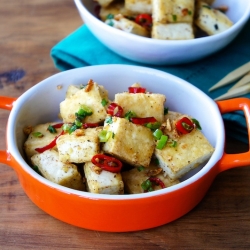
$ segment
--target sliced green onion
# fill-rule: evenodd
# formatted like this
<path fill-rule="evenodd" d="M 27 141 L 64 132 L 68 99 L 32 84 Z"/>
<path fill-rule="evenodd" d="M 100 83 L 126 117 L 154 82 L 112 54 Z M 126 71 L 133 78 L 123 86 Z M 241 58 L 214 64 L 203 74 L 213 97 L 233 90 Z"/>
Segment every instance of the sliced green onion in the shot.
<path fill-rule="evenodd" d="M 161 125 L 161 123 L 159 122 L 156 122 L 152 123 L 147 123 L 145 126 L 150 129 L 153 130 L 154 130 L 158 129 Z"/>
<path fill-rule="evenodd" d="M 34 137 L 41 138 L 44 136 L 41 132 L 33 132 L 32 134 Z"/>
<path fill-rule="evenodd" d="M 146 168 L 144 166 L 140 166 L 136 168 L 138 169 L 137 170 L 140 172 L 144 170 Z"/>
<path fill-rule="evenodd" d="M 113 133 L 111 131 L 103 130 L 98 134 L 100 135 L 98 135 L 100 142 L 107 142 L 112 135 Z"/>
<path fill-rule="evenodd" d="M 153 191 L 153 189 L 151 181 L 149 179 L 145 180 L 144 182 L 142 182 L 141 186 L 144 191 Z"/>
<path fill-rule="evenodd" d="M 110 124 L 112 124 L 113 123 L 112 116 L 108 116 L 105 120 L 105 123 Z"/>
<path fill-rule="evenodd" d="M 82 126 L 82 122 L 77 119 L 76 118 L 75 122 L 74 122 L 78 129 L 79 128 Z"/>
<path fill-rule="evenodd" d="M 63 130 L 64 131 L 69 132 L 71 127 L 73 126 L 69 124 L 63 124 L 62 128 Z"/>
<path fill-rule="evenodd" d="M 106 99 L 102 99 L 101 103 L 104 108 L 108 103 L 108 101 Z"/>
<path fill-rule="evenodd" d="M 153 135 L 157 140 L 161 140 L 160 139 L 163 134 L 163 133 L 160 129 L 156 129 L 153 134 Z"/>
<path fill-rule="evenodd" d="M 124 118 L 127 118 L 125 119 L 130 120 L 130 118 L 135 117 L 137 117 L 136 113 L 132 111 L 129 111 L 125 113 Z"/>
<path fill-rule="evenodd" d="M 162 149 L 164 148 L 168 140 L 168 136 L 164 135 L 162 135 L 160 139 L 157 143 L 156 148 L 161 150 Z"/>
<path fill-rule="evenodd" d="M 114 14 L 111 14 L 111 13 L 107 15 L 106 18 L 107 19 L 113 19 L 114 18 Z"/>
<path fill-rule="evenodd" d="M 47 129 L 50 133 L 56 133 L 57 132 L 55 128 L 51 125 L 49 125 Z"/>
<path fill-rule="evenodd" d="M 201 126 L 200 125 L 199 121 L 193 118 L 191 119 L 192 121 L 195 125 L 197 129 L 202 130 Z"/>
<path fill-rule="evenodd" d="M 168 146 L 172 147 L 176 147 L 177 145 L 177 141 L 173 140 L 168 140 L 168 143 L 167 141 Z"/>

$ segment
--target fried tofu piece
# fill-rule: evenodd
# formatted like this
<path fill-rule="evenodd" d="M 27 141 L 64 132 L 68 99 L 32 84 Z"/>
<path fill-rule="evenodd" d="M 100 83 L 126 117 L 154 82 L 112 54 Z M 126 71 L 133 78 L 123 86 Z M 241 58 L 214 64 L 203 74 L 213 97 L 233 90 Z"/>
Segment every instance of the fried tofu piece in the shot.
<path fill-rule="evenodd" d="M 53 125 L 57 123 L 53 122 L 50 123 L 40 124 L 33 127 L 32 130 L 24 144 L 24 150 L 26 154 L 28 162 L 30 159 L 34 154 L 37 154 L 36 148 L 41 148 L 47 145 L 52 142 L 55 138 L 57 136 L 61 133 L 62 129 L 60 128 L 56 129 L 56 133 L 51 133 L 48 129 L 49 125 Z M 42 135 L 42 137 L 40 137 L 36 136 L 37 133 L 41 133 Z M 56 147 L 57 146 L 53 147 L 56 148 Z"/>
<path fill-rule="evenodd" d="M 31 161 L 34 166 L 37 166 L 42 175 L 47 179 L 57 184 L 70 188 L 78 190 L 85 190 L 85 186 L 82 179 L 81 175 L 78 171 L 77 166 L 73 164 L 66 164 L 59 161 L 59 156 L 57 151 L 53 150 L 48 150 L 40 154 L 36 154 L 31 157 Z"/>
<path fill-rule="evenodd" d="M 146 29 L 140 25 L 135 22 L 130 20 L 126 18 L 121 14 L 117 14 L 113 19 L 108 19 L 104 22 L 107 24 L 113 27 L 121 30 L 125 32 L 141 36 L 145 37 L 149 37 L 150 36 L 150 32 Z"/>
<path fill-rule="evenodd" d="M 167 24 L 155 23 L 152 28 L 152 30 L 151 34 L 152 38 L 162 40 L 186 40 L 193 39 L 195 38 L 194 34 L 193 25 L 188 23 L 171 23 Z"/>
<path fill-rule="evenodd" d="M 87 115 L 83 122 L 89 123 L 93 123 L 104 122 L 106 115 L 106 108 L 102 104 L 103 99 L 109 101 L 108 97 L 108 93 L 103 86 L 97 84 L 92 81 L 89 81 L 88 85 L 84 88 L 81 89 L 74 94 L 68 97 L 60 103 L 60 115 L 62 118 L 64 123 L 73 123 L 76 117 L 75 115 L 83 105 L 89 107 L 93 111 L 92 115 L 88 116 Z"/>
<path fill-rule="evenodd" d="M 153 25 L 157 23 L 165 24 L 170 23 L 187 23 L 192 24 L 195 10 L 195 7 L 194 0 L 152 0 L 152 7 Z"/>
<path fill-rule="evenodd" d="M 139 168 L 134 168 L 128 171 L 126 171 L 122 172 L 122 176 L 124 184 L 124 187 L 125 193 L 132 194 L 144 193 L 145 192 L 141 185 L 144 182 L 151 176 L 159 178 L 165 185 L 166 188 L 175 185 L 179 183 L 179 180 L 171 180 L 168 176 L 164 176 L 164 175 L 161 168 L 155 166 L 151 166 L 143 169 Z M 162 189 L 163 188 L 159 185 L 154 185 L 154 183 L 152 183 L 154 191 Z"/>
<path fill-rule="evenodd" d="M 136 115 L 138 117 L 155 117 L 156 121 L 162 122 L 164 118 L 164 105 L 166 101 L 166 99 L 165 95 L 153 93 L 137 93 L 135 94 L 127 92 L 122 92 L 124 93 L 117 93 L 115 96 L 114 102 L 121 106 L 122 107 L 124 112 L 122 113 L 126 114 L 129 111 L 133 111 Z"/>
<path fill-rule="evenodd" d="M 112 2 L 109 6 L 105 7 L 101 7 L 100 10 L 99 16 L 102 21 L 106 21 L 107 17 L 110 15 L 114 15 L 122 14 L 124 16 L 134 17 L 138 14 L 135 14 L 126 9 L 124 5 L 124 1 L 114 1 L 116 2 Z"/>
<path fill-rule="evenodd" d="M 111 131 L 113 135 L 109 139 L 103 146 L 103 151 L 114 156 L 123 161 L 124 161 L 133 166 L 143 166 L 148 167 L 155 148 L 155 144 L 153 135 L 150 129 L 140 125 L 136 125 L 130 122 L 126 118 L 112 117 L 112 122 L 108 123 L 105 121 L 103 129 L 107 131 Z"/>
<path fill-rule="evenodd" d="M 71 134 L 65 134 L 60 136 L 56 141 L 59 154 L 59 159 L 61 162 L 68 163 L 82 163 L 90 161 L 92 157 L 100 152 L 100 144 L 98 135 L 99 133 L 102 129 L 102 127 L 98 127 L 96 128 L 89 128 L 85 129 L 77 130 Z"/>
<path fill-rule="evenodd" d="M 152 0 L 125 0 L 125 8 L 128 10 L 133 13 L 140 14 L 144 13 L 151 14 L 152 14 Z"/>
<path fill-rule="evenodd" d="M 179 116 L 181 114 L 172 112 L 171 114 L 166 116 L 167 117 L 165 124 L 164 134 L 168 135 L 170 139 L 177 141 L 177 147 L 172 147 L 167 145 L 161 150 L 155 148 L 155 155 L 158 160 L 161 167 L 165 173 L 165 175 L 168 175 L 171 179 L 175 180 L 180 178 L 188 172 L 204 163 L 210 158 L 214 151 L 213 147 L 202 133 L 201 131 L 196 128 L 189 133 L 182 135 L 178 135 L 174 125 L 177 119 L 180 119 L 183 115 Z"/>
<path fill-rule="evenodd" d="M 90 162 L 86 162 L 84 166 L 85 177 L 86 179 L 87 191 L 92 193 L 105 194 L 123 194 L 124 192 L 124 186 L 122 178 L 120 173 L 112 173 L 108 171 L 102 170 L 99 174 L 95 169 L 95 165 Z"/>
<path fill-rule="evenodd" d="M 93 0 L 96 2 L 101 6 L 106 7 L 110 5 L 114 0 Z"/>
<path fill-rule="evenodd" d="M 225 14 L 220 11 L 213 8 L 205 2 L 201 1 L 198 1 L 197 3 L 195 23 L 201 30 L 205 32 L 209 35 L 214 35 L 222 32 L 230 28 L 233 24 L 233 23 Z"/>

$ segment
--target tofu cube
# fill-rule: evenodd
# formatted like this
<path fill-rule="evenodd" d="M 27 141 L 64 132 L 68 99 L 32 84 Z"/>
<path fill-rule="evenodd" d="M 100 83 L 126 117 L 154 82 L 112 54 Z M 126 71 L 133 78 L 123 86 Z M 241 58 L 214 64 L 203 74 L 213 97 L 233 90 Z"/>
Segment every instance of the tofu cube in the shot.
<path fill-rule="evenodd" d="M 179 179 L 191 170 L 199 166 L 204 163 L 210 158 L 214 151 L 213 147 L 202 133 L 201 131 L 196 128 L 189 133 L 183 135 L 179 135 L 175 128 L 175 123 L 177 119 L 183 117 L 183 113 L 181 116 L 179 113 L 172 112 L 166 116 L 166 121 L 163 125 L 165 124 L 164 134 L 168 135 L 170 139 L 177 141 L 176 147 L 172 147 L 167 145 L 161 150 L 155 148 L 155 155 L 159 162 L 160 166 L 163 170 L 167 176 L 174 180 Z"/>
<path fill-rule="evenodd" d="M 37 154 L 36 148 L 40 148 L 45 146 L 52 142 L 55 138 L 57 136 L 61 133 L 62 129 L 60 128 L 56 129 L 57 132 L 55 133 L 50 133 L 48 129 L 49 125 L 53 125 L 57 123 L 54 122 L 49 123 L 41 124 L 40 124 L 33 127 L 32 130 L 24 144 L 24 150 L 26 154 L 28 162 L 30 159 L 34 154 Z M 43 136 L 42 137 L 38 137 L 37 138 L 36 133 L 40 132 Z M 56 148 L 56 147 L 57 146 L 53 147 Z"/>
<path fill-rule="evenodd" d="M 151 166 L 149 167 L 139 171 L 138 168 L 134 168 L 128 171 L 126 171 L 122 172 L 122 176 L 124 184 L 124 187 L 125 193 L 132 194 L 144 193 L 144 191 L 142 187 L 141 188 L 142 183 L 148 179 L 151 175 L 150 173 L 155 173 L 153 172 L 158 171 L 159 167 Z M 162 172 L 158 174 L 152 176 L 158 178 L 164 183 L 166 188 L 179 183 L 179 180 L 171 180 L 168 176 L 164 176 Z M 161 186 L 152 184 L 153 186 L 154 191 L 162 189 L 162 187 Z"/>
<path fill-rule="evenodd" d="M 77 166 L 73 164 L 66 164 L 59 161 L 59 156 L 57 151 L 53 150 L 48 150 L 40 154 L 36 154 L 31 157 L 31 161 L 34 166 L 37 166 L 42 175 L 47 179 L 57 184 L 70 188 L 78 190 L 85 190 L 85 186 L 83 182 L 82 178 L 79 172 L 78 171 Z"/>
<path fill-rule="evenodd" d="M 104 99 L 108 101 L 108 93 L 103 87 L 92 81 L 91 80 L 86 87 L 81 89 L 74 94 L 68 97 L 60 103 L 60 115 L 64 123 L 73 123 L 76 117 L 75 115 L 83 105 L 89 107 L 93 111 L 92 115 L 88 116 L 87 115 L 83 122 L 90 123 L 95 123 L 104 121 L 106 114 L 106 108 L 102 104 L 102 100 Z"/>
<path fill-rule="evenodd" d="M 194 32 L 192 24 L 186 23 L 171 23 L 167 24 L 155 23 L 153 25 L 151 34 L 152 38 L 156 39 L 165 40 L 185 40 L 194 39 Z"/>
<path fill-rule="evenodd" d="M 197 6 L 197 15 L 195 19 L 195 23 L 198 27 L 209 35 L 214 35 L 222 32 L 230 28 L 233 24 L 233 23 L 225 14 L 218 10 L 214 9 L 206 3 L 202 1 L 198 1 Z"/>
<path fill-rule="evenodd" d="M 153 24 L 158 23 L 164 24 L 171 23 L 187 23 L 192 24 L 194 16 L 195 9 L 195 5 L 194 0 L 152 0 L 152 8 Z"/>
<path fill-rule="evenodd" d="M 152 1 L 150 0 L 125 0 L 125 8 L 131 12 L 134 13 L 139 14 L 143 13 L 152 14 Z"/>
<path fill-rule="evenodd" d="M 114 102 L 121 106 L 123 108 L 124 114 L 128 112 L 129 111 L 134 111 L 138 118 L 139 117 L 155 117 L 157 121 L 162 122 L 163 122 L 164 116 L 164 104 L 166 100 L 166 99 L 165 95 L 152 93 L 152 94 L 148 93 L 144 94 L 145 93 L 137 93 L 135 94 L 131 93 L 126 92 L 122 93 L 115 94 L 115 98 Z"/>
<path fill-rule="evenodd" d="M 106 7 L 110 5 L 114 0 L 93 0 L 96 2 L 101 6 Z"/>
<path fill-rule="evenodd" d="M 145 37 L 149 37 L 150 36 L 150 32 L 146 29 L 140 25 L 135 22 L 128 19 L 123 16 L 124 15 L 119 14 L 115 16 L 114 19 L 108 19 L 104 22 L 107 24 L 113 27 L 121 30 L 125 32 L 141 36 Z"/>
<path fill-rule="evenodd" d="M 71 134 L 65 134 L 60 136 L 57 140 L 57 146 L 59 154 L 59 159 L 61 162 L 68 163 L 83 163 L 91 160 L 92 157 L 100 152 L 100 144 L 98 136 L 99 132 L 102 130 L 102 126 L 97 128 L 91 128 L 78 130 Z"/>
<path fill-rule="evenodd" d="M 123 194 L 124 192 L 124 186 L 121 175 L 120 173 L 112 173 L 108 171 L 103 170 L 99 173 L 95 172 L 94 169 L 95 165 L 91 162 L 87 162 L 84 166 L 84 169 L 86 181 L 87 191 L 92 193 L 105 194 Z"/>
<path fill-rule="evenodd" d="M 124 161 L 133 166 L 143 166 L 148 167 L 155 148 L 155 143 L 153 135 L 151 130 L 141 125 L 136 125 L 130 122 L 126 118 L 112 117 L 112 122 L 108 123 L 104 122 L 104 130 L 112 132 L 113 136 L 110 137 L 108 141 L 104 143 L 103 147 L 103 151 L 116 157 L 123 161 Z"/>

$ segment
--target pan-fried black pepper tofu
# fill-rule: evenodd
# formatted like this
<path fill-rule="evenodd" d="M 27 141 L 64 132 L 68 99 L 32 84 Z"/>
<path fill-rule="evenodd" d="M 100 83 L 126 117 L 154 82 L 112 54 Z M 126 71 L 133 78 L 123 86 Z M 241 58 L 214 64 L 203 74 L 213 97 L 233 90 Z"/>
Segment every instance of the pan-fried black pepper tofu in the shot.
<path fill-rule="evenodd" d="M 100 172 L 100 169 L 90 162 L 86 162 L 84 166 L 84 170 L 85 174 L 87 191 L 92 193 L 105 194 L 123 194 L 124 192 L 124 186 L 122 178 L 120 173 L 113 173 L 108 171 L 102 170 Z"/>
<path fill-rule="evenodd" d="M 124 184 L 124 187 L 125 193 L 132 194 L 144 193 L 145 191 L 142 187 L 142 185 L 145 181 L 151 177 L 156 177 L 160 179 L 164 184 L 166 188 L 174 185 L 179 183 L 179 180 L 171 180 L 168 176 L 164 176 L 164 175 L 161 168 L 153 166 L 149 166 L 151 167 L 145 168 L 140 167 L 131 169 L 132 170 L 122 172 L 122 176 Z M 152 183 L 153 189 L 153 191 L 158 190 L 163 188 L 159 185 L 154 185 L 154 183 Z"/>
<path fill-rule="evenodd" d="M 82 179 L 81 174 L 79 173 L 76 165 L 67 163 L 67 164 L 63 163 L 59 160 L 59 156 L 57 151 L 53 150 L 46 150 L 46 151 L 40 154 L 36 154 L 31 157 L 31 161 L 33 165 L 33 166 L 37 166 L 42 175 L 47 179 L 53 182 L 63 186 L 78 190 L 85 190 L 85 186 Z"/>
<path fill-rule="evenodd" d="M 166 100 L 166 99 L 165 95 L 154 93 L 137 93 L 135 94 L 127 92 L 122 92 L 124 93 L 117 93 L 115 96 L 114 102 L 121 106 L 123 109 L 124 114 L 125 114 L 129 111 L 133 111 L 136 115 L 138 117 L 155 117 L 156 121 L 162 122 L 164 118 L 164 104 Z M 135 84 L 131 86 L 135 86 L 139 87 L 140 85 L 139 84 Z"/>
<path fill-rule="evenodd" d="M 56 124 L 53 121 L 52 123 L 48 123 L 36 125 L 37 126 L 32 127 L 32 130 L 24 144 L 24 148 L 27 158 L 28 161 L 30 161 L 31 156 L 32 156 L 37 153 L 36 148 L 41 148 L 47 145 L 52 141 L 54 140 L 54 138 L 60 134 L 62 130 L 61 128 L 57 128 L 54 134 L 48 130 L 48 126 Z"/>
<path fill-rule="evenodd" d="M 133 21 L 129 20 L 129 19 L 124 17 L 122 14 L 117 14 L 119 15 L 115 15 L 114 18 L 108 19 L 104 22 L 107 24 L 113 27 L 124 31 L 125 32 L 138 35 L 141 36 L 148 37 L 150 36 L 150 32 L 146 29 L 140 25 Z"/>
<path fill-rule="evenodd" d="M 103 151 L 114 156 L 127 163 L 133 166 L 141 166 L 148 167 L 155 148 L 155 143 L 153 135 L 150 129 L 140 125 L 136 125 L 124 118 L 112 117 L 112 121 L 106 119 L 103 129 L 109 132 L 109 130 L 112 134 L 108 140 L 103 146 Z"/>
<path fill-rule="evenodd" d="M 71 134 L 65 134 L 60 136 L 56 141 L 59 154 L 59 160 L 65 163 L 83 163 L 91 160 L 92 157 L 100 152 L 100 144 L 98 135 L 99 133 L 102 129 L 102 127 L 98 127 L 96 128 L 78 129 Z"/>
<path fill-rule="evenodd" d="M 199 129 L 194 129 L 188 134 L 179 135 L 175 127 L 175 122 L 179 119 L 184 116 L 178 113 L 170 112 L 166 117 L 166 122 L 161 126 L 165 126 L 164 133 L 168 135 L 170 139 L 175 141 L 178 143 L 175 147 L 167 145 L 162 149 L 155 149 L 155 155 L 158 160 L 161 167 L 167 176 L 174 180 L 178 179 L 185 175 L 189 171 L 199 166 L 208 160 L 211 156 L 214 151 L 213 147 Z"/>
<path fill-rule="evenodd" d="M 224 13 L 219 10 L 214 9 L 205 2 L 201 1 L 197 1 L 196 15 L 195 22 L 195 23 L 198 27 L 209 35 L 214 35 L 222 32 L 230 28 L 233 24 L 233 23 Z"/>
<path fill-rule="evenodd" d="M 144 13 L 151 14 L 152 12 L 152 0 L 125 0 L 125 8 L 131 12 L 134 13 L 139 14 Z"/>
<path fill-rule="evenodd" d="M 106 106 L 102 105 L 103 100 L 109 101 L 108 97 L 108 93 L 103 86 L 96 84 L 91 79 L 86 87 L 80 89 L 73 94 L 65 98 L 65 100 L 60 103 L 60 115 L 64 123 L 73 123 L 76 118 L 76 114 L 82 106 L 87 106 L 93 111 L 92 115 L 85 117 L 84 122 L 88 123 L 92 123 L 103 122 L 106 116 Z"/>
<path fill-rule="evenodd" d="M 160 23 L 164 24 L 171 23 L 188 23 L 192 24 L 195 10 L 194 0 L 152 0 L 152 8 L 153 22 L 156 23 Z"/>

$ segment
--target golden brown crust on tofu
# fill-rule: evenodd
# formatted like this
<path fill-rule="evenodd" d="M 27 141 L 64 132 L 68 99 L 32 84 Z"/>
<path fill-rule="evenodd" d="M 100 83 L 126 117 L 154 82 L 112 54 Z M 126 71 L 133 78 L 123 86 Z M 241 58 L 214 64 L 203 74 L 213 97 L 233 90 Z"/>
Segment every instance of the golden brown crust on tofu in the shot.
<path fill-rule="evenodd" d="M 166 187 L 170 187 L 171 186 L 179 183 L 179 180 L 171 180 L 167 175 L 166 178 L 162 172 L 162 171 L 158 174 L 154 175 L 150 174 L 153 172 L 158 171 L 159 167 L 151 166 L 150 166 L 139 171 L 138 168 L 130 169 L 132 170 L 122 172 L 122 176 L 124 183 L 125 194 L 126 193 L 131 194 L 144 193 L 144 191 L 141 185 L 144 181 L 146 181 L 149 177 L 153 176 L 158 178 L 164 183 Z M 158 190 L 162 189 L 160 185 L 155 185 L 153 190 Z"/>
<path fill-rule="evenodd" d="M 124 110 L 124 114 L 128 112 L 129 111 L 134 111 L 138 118 L 139 117 L 155 117 L 157 121 L 162 122 L 164 117 L 164 104 L 166 100 L 165 96 L 161 94 L 147 93 L 145 94 L 141 93 L 133 94 L 126 92 L 122 93 L 115 94 L 115 98 L 114 102 L 121 106 Z"/>
<path fill-rule="evenodd" d="M 209 35 L 214 35 L 222 32 L 230 28 L 233 24 L 232 22 L 225 14 L 218 10 L 214 9 L 204 2 L 202 1 L 197 1 L 196 14 L 195 23 L 198 27 Z"/>
<path fill-rule="evenodd" d="M 99 128 L 95 128 L 81 129 L 81 134 L 79 130 L 74 132 L 75 133 L 62 135 L 56 141 L 59 154 L 59 160 L 65 163 L 71 163 L 69 162 L 78 163 L 82 163 L 86 162 L 91 161 L 91 158 L 96 154 L 100 153 L 100 144 L 98 136 L 99 133 L 102 129 L 102 127 L 97 127 Z"/>
<path fill-rule="evenodd" d="M 83 104 L 84 105 L 88 107 L 93 111 L 93 115 L 87 116 L 84 120 L 84 122 L 89 123 L 95 123 L 104 121 L 104 120 L 106 116 L 106 110 L 104 106 L 103 108 L 102 102 L 103 98 L 109 101 L 107 91 L 101 86 L 96 83 L 94 83 L 90 90 L 87 85 L 86 90 L 85 88 L 81 89 L 75 93 L 75 94 L 68 97 L 63 101 L 60 104 L 60 114 L 62 118 L 64 123 L 73 123 L 76 117 L 75 118 L 75 113 L 77 113 Z"/>
<path fill-rule="evenodd" d="M 124 192 L 124 186 L 121 175 L 120 173 L 113 173 L 106 171 L 102 170 L 99 174 L 94 171 L 95 164 L 94 166 L 91 162 L 87 162 L 84 166 L 85 177 L 86 179 L 87 191 L 92 193 L 105 194 L 123 194 Z"/>
<path fill-rule="evenodd" d="M 24 150 L 26 154 L 27 158 L 27 159 L 29 162 L 32 155 L 37 154 L 36 148 L 40 148 L 45 146 L 49 144 L 50 142 L 54 140 L 54 138 L 60 134 L 62 130 L 61 128 L 55 130 L 58 132 L 54 133 L 50 133 L 48 130 L 48 126 L 56 124 L 55 122 L 51 122 L 51 123 L 40 124 L 33 127 L 32 130 L 24 144 Z M 38 137 L 33 134 L 37 132 L 39 132 L 43 135 L 42 137 Z M 56 148 L 56 147 L 57 146 L 53 147 Z"/>
<path fill-rule="evenodd" d="M 37 166 L 42 175 L 47 179 L 53 182 L 63 186 L 78 190 L 85 190 L 85 186 L 84 184 L 81 176 L 77 169 L 77 166 L 73 164 L 66 164 L 59 161 L 59 156 L 57 151 L 53 150 L 48 150 L 40 154 L 36 154 L 31 157 L 31 161 L 34 166 Z"/>
<path fill-rule="evenodd" d="M 111 131 L 113 135 L 108 141 L 104 143 L 103 147 L 103 151 L 116 157 L 123 161 L 124 161 L 133 166 L 143 166 L 148 167 L 154 150 L 155 144 L 153 136 L 151 130 L 145 127 L 140 125 L 136 125 L 130 122 L 124 118 L 113 117 L 112 120 L 113 122 L 110 124 L 105 123 L 103 130 Z"/>

